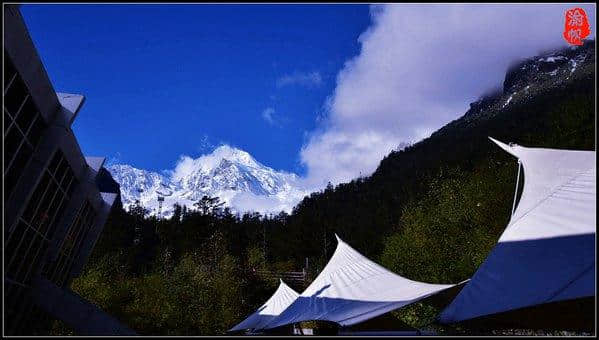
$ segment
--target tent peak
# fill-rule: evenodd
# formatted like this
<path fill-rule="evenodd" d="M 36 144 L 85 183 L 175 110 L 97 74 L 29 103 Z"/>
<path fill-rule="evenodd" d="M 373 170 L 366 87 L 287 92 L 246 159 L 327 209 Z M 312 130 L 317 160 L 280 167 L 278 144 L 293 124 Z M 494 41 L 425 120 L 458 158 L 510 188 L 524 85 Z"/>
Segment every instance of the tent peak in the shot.
<path fill-rule="evenodd" d="M 501 148 L 511 154 L 517 157 L 518 157 L 514 152 L 513 146 L 517 146 L 517 144 L 511 143 L 509 145 L 499 141 L 489 136 L 487 137 Z"/>
<path fill-rule="evenodd" d="M 503 146 L 507 147 L 510 146 L 490 136 L 488 136 L 488 138 L 499 146 L 503 147 L 505 147 Z M 512 144 L 511 142 L 510 144 Z"/>
<path fill-rule="evenodd" d="M 334 233 L 335 236 L 338 243 L 344 242 L 339 238 L 340 237 L 336 234 L 338 233 Z"/>
<path fill-rule="evenodd" d="M 229 330 L 229 332 L 251 329 L 262 329 L 272 318 L 282 313 L 292 302 L 296 300 L 299 294 L 291 288 L 285 284 L 281 278 L 279 278 L 280 284 L 271 297 L 260 307 L 253 313 L 244 320 Z"/>

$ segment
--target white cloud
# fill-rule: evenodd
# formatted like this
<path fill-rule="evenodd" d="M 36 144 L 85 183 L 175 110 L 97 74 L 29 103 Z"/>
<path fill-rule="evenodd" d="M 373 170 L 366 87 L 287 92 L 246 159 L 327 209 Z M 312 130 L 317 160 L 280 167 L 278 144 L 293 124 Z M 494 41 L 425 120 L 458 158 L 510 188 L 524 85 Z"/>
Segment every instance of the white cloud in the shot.
<path fill-rule="evenodd" d="M 508 66 L 514 60 L 534 56 L 545 49 L 566 46 L 562 34 L 565 10 L 574 7 L 583 7 L 589 16 L 590 22 L 594 22 L 595 5 L 540 4 L 502 5 L 472 5 L 454 4 L 432 5 L 395 4 L 371 6 L 372 25 L 358 38 L 361 48 L 360 54 L 347 62 L 337 76 L 335 89 L 325 104 L 326 118 L 320 122 L 320 127 L 311 134 L 300 153 L 301 162 L 307 167 L 307 183 L 322 186 L 329 180 L 335 184 L 347 181 L 360 175 L 369 175 L 378 165 L 382 158 L 401 143 L 418 141 L 450 121 L 464 114 L 469 104 L 489 89 L 501 86 Z"/>
<path fill-rule="evenodd" d="M 276 214 L 282 211 L 289 213 L 291 212 L 293 207 L 300 201 L 303 196 L 295 196 L 291 195 L 290 197 L 270 196 L 260 196 L 247 192 L 239 192 L 230 198 L 229 203 L 233 211 L 238 212 L 258 212 L 262 214 Z"/>
<path fill-rule="evenodd" d="M 179 159 L 176 164 L 175 168 L 171 174 L 172 178 L 176 181 L 181 179 L 196 171 L 198 165 L 198 161 L 186 155 L 181 155 Z"/>
<path fill-rule="evenodd" d="M 263 110 L 261 115 L 263 119 L 269 123 L 271 125 L 275 124 L 274 116 L 275 112 L 275 109 L 271 107 L 267 107 L 267 108 Z"/>
<path fill-rule="evenodd" d="M 277 87 L 281 87 L 289 85 L 299 85 L 309 87 L 320 86 L 322 83 L 322 78 L 319 72 L 314 71 L 314 72 L 303 73 L 301 72 L 296 72 L 292 74 L 287 74 L 279 78 L 276 83 Z"/>

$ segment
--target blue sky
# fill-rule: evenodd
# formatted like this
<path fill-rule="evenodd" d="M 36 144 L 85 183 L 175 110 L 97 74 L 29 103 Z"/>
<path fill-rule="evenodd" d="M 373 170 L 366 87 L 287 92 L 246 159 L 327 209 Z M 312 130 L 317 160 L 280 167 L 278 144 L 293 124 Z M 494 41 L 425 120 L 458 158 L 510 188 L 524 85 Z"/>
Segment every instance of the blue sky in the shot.
<path fill-rule="evenodd" d="M 304 174 L 305 170 L 299 160 L 299 152 L 309 133 L 316 128 L 326 99 L 335 89 L 335 77 L 346 61 L 359 53 L 358 37 L 370 24 L 368 6 L 361 5 L 44 5 L 22 5 L 21 12 L 56 91 L 85 94 L 86 102 L 73 126 L 84 154 L 119 158 L 121 162 L 149 170 L 172 169 L 182 153 L 194 157 L 210 151 L 210 145 L 226 143 L 248 151 L 259 161 L 274 168 Z"/>

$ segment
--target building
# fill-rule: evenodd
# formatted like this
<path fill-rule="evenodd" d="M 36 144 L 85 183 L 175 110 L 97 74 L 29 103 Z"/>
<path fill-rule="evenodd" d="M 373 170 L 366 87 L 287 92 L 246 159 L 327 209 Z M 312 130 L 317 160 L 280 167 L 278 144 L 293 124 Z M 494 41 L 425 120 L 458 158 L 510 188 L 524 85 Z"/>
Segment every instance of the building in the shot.
<path fill-rule="evenodd" d="M 85 99 L 82 95 L 55 92 L 31 39 L 17 5 L 3 5 L 4 39 L 3 72 L 4 76 L 3 95 L 3 208 L 3 279 L 4 306 L 3 335 L 17 335 L 44 334 L 44 325 L 54 318 L 62 320 L 80 335 L 115 334 L 136 334 L 116 320 L 68 289 L 72 279 L 79 276 L 102 230 L 113 203 L 118 198 L 119 190 L 103 190 L 97 177 L 98 173 L 108 173 L 103 169 L 104 157 L 84 157 L 71 127 Z"/>

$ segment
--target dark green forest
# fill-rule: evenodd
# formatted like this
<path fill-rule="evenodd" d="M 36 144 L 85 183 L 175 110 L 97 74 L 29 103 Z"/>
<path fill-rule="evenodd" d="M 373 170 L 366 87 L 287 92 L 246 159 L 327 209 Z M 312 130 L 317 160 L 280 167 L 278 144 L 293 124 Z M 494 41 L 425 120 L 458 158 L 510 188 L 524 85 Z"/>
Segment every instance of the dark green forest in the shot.
<path fill-rule="evenodd" d="M 308 258 L 310 277 L 315 277 L 336 249 L 335 233 L 363 254 L 393 271 L 410 279 L 433 283 L 455 283 L 470 277 L 484 260 L 508 222 L 513 202 L 518 165 L 516 159 L 492 143 L 487 136 L 525 146 L 595 150 L 595 70 L 577 72 L 575 76 L 555 86 L 548 86 L 531 97 L 500 110 L 491 109 L 468 113 L 439 130 L 427 139 L 386 156 L 372 175 L 327 188 L 304 198 L 291 213 L 265 216 L 256 213 L 237 216 L 219 204 L 218 199 L 206 197 L 192 207 L 176 207 L 174 216 L 169 219 L 148 218 L 146 209 L 139 205 L 127 212 L 115 206 L 82 276 L 72 282 L 73 290 L 143 335 L 183 335 L 222 334 L 255 310 L 273 293 L 279 281 L 265 279 L 254 273 L 256 269 L 301 271 Z M 431 322 L 437 310 L 421 303 L 392 314 L 412 326 L 419 327 Z M 56 322 L 53 333 L 60 334 L 71 332 Z"/>

